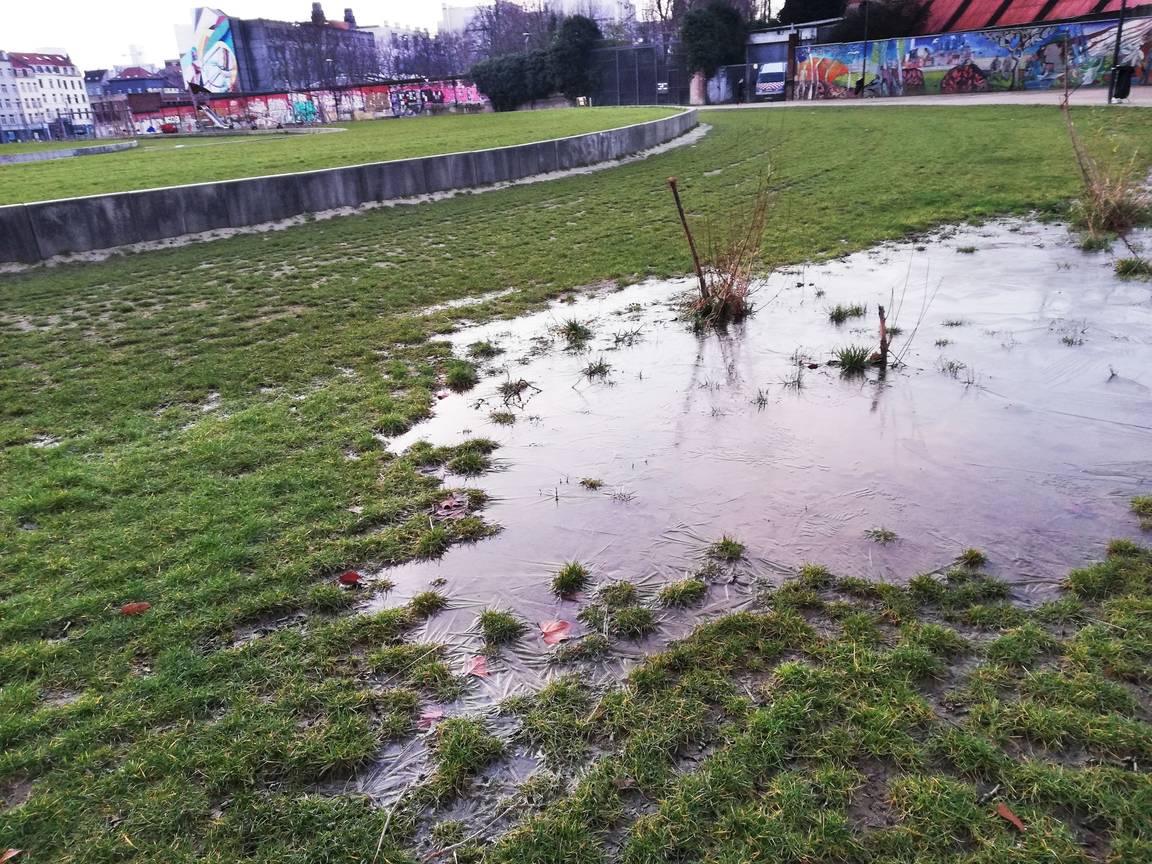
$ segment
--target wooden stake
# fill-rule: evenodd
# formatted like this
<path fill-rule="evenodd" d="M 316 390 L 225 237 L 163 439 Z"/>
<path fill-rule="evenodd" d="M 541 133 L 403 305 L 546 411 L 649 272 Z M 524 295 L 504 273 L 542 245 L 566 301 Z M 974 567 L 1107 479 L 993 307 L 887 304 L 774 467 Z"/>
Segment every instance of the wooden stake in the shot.
<path fill-rule="evenodd" d="M 880 364 L 882 368 L 886 368 L 888 364 L 889 343 L 888 334 L 886 323 L 886 314 L 885 309 L 882 305 L 878 306 L 879 322 L 880 358 Z"/>
<path fill-rule="evenodd" d="M 708 300 L 710 295 L 700 262 L 693 236 L 688 223 L 678 190 L 677 178 L 671 176 L 667 181 L 672 191 L 682 226 L 688 241 L 698 279 L 702 300 Z"/>

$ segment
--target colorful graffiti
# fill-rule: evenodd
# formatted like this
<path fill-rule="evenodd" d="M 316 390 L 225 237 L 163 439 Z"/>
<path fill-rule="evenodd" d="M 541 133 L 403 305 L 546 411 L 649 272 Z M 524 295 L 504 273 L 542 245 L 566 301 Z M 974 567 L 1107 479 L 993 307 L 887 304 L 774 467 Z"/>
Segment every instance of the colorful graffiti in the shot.
<path fill-rule="evenodd" d="M 226 93 L 238 90 L 238 69 L 229 17 L 218 10 L 202 7 L 194 10 L 194 26 L 191 46 L 181 57 L 181 65 L 184 81 L 190 85 L 194 84 L 214 93 Z"/>
<path fill-rule="evenodd" d="M 827 45 L 800 46 L 796 51 L 795 99 L 845 98 L 855 95 L 882 96 L 1062 88 L 1105 84 L 1112 64 L 1117 22 L 1103 21 L 1000 29 Z M 1121 62 L 1135 67 L 1135 83 L 1149 84 L 1152 77 L 1152 18 L 1128 20 L 1124 25 L 1121 43 Z"/>

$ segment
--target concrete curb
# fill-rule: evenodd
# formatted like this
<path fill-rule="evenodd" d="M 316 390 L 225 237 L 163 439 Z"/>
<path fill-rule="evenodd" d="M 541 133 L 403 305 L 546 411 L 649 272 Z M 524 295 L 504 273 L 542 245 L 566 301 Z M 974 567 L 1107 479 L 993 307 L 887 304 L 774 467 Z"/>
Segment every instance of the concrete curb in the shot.
<path fill-rule="evenodd" d="M 95 145 L 13 154 L 0 154 L 0 165 L 28 163 L 54 160 L 81 156 L 105 154 L 132 149 L 138 146 L 138 141 L 132 141 L 119 142 L 100 145 Z"/>
<path fill-rule="evenodd" d="M 698 125 L 697 110 L 691 109 L 666 118 L 603 131 L 513 146 L 286 174 L 4 206 L 0 206 L 0 263 L 31 264 L 69 254 L 109 249 L 211 231 L 270 223 L 305 214 L 458 190 L 477 188 L 614 160 L 658 146 L 683 135 Z"/>

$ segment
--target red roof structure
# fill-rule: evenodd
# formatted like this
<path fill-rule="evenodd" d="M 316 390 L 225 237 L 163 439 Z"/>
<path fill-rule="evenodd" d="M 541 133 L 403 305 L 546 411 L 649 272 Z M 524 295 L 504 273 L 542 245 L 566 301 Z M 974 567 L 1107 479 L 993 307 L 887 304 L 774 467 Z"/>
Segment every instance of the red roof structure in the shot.
<path fill-rule="evenodd" d="M 27 66 L 73 66 L 72 61 L 68 55 L 32 53 L 10 52 L 9 57 L 15 63 Z"/>
<path fill-rule="evenodd" d="M 924 29 L 924 33 L 942 33 L 954 31 L 983 29 L 1001 26 L 1017 26 L 1035 23 L 1061 21 L 1096 14 L 1118 13 L 1121 7 L 1121 0 L 931 0 L 929 17 Z"/>
<path fill-rule="evenodd" d="M 154 79 L 159 79 L 164 77 L 162 73 L 153 72 L 138 66 L 125 68 L 122 72 L 115 76 L 115 80 Z"/>

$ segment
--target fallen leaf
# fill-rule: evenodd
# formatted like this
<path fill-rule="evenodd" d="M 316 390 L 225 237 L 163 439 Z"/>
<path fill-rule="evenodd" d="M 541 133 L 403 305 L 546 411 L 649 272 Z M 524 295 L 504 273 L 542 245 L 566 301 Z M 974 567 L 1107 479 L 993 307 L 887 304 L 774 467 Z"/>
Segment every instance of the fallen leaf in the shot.
<path fill-rule="evenodd" d="M 820 364 L 816 363 L 810 363 L 806 365 L 808 366 L 806 367 L 812 370 L 818 369 Z"/>
<path fill-rule="evenodd" d="M 438 709 L 427 709 L 419 716 L 419 724 L 420 728 L 427 729 L 431 728 L 438 720 L 442 719 L 444 715 L 442 710 Z"/>
<path fill-rule="evenodd" d="M 22 850 L 13 848 L 8 848 L 0 857 L 0 864 L 11 860 L 22 853 Z"/>
<path fill-rule="evenodd" d="M 338 578 L 339 584 L 347 586 L 358 586 L 362 578 L 360 573 L 350 570 L 342 573 Z"/>
<path fill-rule="evenodd" d="M 1026 827 L 1016 814 L 1004 803 L 1001 802 L 997 804 L 996 810 L 999 816 L 1009 822 L 1020 832 L 1025 832 Z"/>
<path fill-rule="evenodd" d="M 463 493 L 456 492 L 439 502 L 434 511 L 435 517 L 443 519 L 458 519 L 464 517 L 467 513 L 470 502 L 468 496 Z"/>
<path fill-rule="evenodd" d="M 487 658 L 483 655 L 475 655 L 469 664 L 468 673 L 480 678 L 485 678 L 489 676 L 489 672 L 487 662 Z"/>
<path fill-rule="evenodd" d="M 446 398 L 451 395 L 450 391 L 446 389 L 443 389 L 436 392 L 436 398 L 441 400 Z"/>
<path fill-rule="evenodd" d="M 549 620 L 540 624 L 544 642 L 549 645 L 554 645 L 570 637 L 571 623 L 563 620 Z"/>
<path fill-rule="evenodd" d="M 151 603 L 142 601 L 124 604 L 120 610 L 121 614 L 127 616 L 132 616 L 139 615 L 151 609 Z M 0 858 L 0 862 L 7 859 Z"/>

